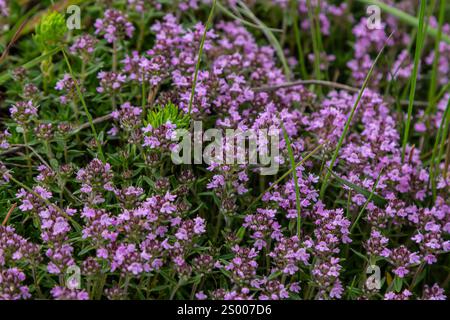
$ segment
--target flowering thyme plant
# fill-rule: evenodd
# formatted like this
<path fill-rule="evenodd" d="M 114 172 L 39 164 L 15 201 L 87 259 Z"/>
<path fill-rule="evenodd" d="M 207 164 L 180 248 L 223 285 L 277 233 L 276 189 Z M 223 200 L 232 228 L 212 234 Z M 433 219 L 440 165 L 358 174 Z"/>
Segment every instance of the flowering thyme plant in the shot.
<path fill-rule="evenodd" d="M 395 7 L 402 11 L 386 10 L 380 18 L 379 28 L 370 28 L 364 1 L 302 0 L 227 1 L 205 0 L 176 1 L 140 0 L 85 1 L 80 4 L 82 30 L 67 30 L 64 12 L 48 11 L 52 1 L 41 1 L 28 27 L 20 27 L 20 17 L 32 9 L 29 1 L 0 0 L 0 69 L 0 299 L 388 299 L 392 300 L 421 299 L 444 300 L 449 293 L 450 237 L 450 96 L 448 82 L 450 74 L 450 25 L 447 1 L 436 1 L 436 7 L 417 0 L 384 1 L 388 9 Z M 189 161 L 176 165 L 171 158 L 178 129 L 201 143 L 215 139 L 206 133 L 196 137 L 193 123 L 201 123 L 203 129 L 238 130 L 243 133 L 269 131 L 277 137 L 277 154 L 271 153 L 279 171 L 263 176 L 258 166 L 235 155 L 253 156 L 251 152 L 235 143 L 235 136 L 215 140 L 215 146 L 231 152 L 227 162 L 198 162 L 203 153 L 183 154 Z M 270 140 L 258 140 L 256 151 L 269 150 Z M 219 148 L 207 151 L 217 157 Z M 416 21 L 414 28 L 403 20 Z"/>

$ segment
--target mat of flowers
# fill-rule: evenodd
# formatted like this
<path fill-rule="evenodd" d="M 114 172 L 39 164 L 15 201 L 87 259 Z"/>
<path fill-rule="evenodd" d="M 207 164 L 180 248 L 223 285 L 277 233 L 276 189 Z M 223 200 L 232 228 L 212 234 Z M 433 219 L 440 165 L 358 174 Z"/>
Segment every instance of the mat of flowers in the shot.
<path fill-rule="evenodd" d="M 0 299 L 383 299 L 446 299 L 450 288 L 450 109 L 450 2 L 443 0 L 359 1 L 306 0 L 146 0 L 60 1 L 0 0 Z M 266 139 L 257 139 L 256 153 L 266 159 L 250 162 L 251 141 L 237 145 L 238 136 L 250 133 L 272 132 Z M 222 135 L 206 136 L 210 128 Z"/>

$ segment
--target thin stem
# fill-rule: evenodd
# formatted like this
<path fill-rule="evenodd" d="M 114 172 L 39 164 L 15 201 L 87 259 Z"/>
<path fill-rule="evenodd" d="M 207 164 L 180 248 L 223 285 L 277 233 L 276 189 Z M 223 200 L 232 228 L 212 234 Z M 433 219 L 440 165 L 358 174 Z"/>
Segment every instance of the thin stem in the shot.
<path fill-rule="evenodd" d="M 334 88 L 346 90 L 350 92 L 359 92 L 360 89 L 347 85 L 335 82 L 323 80 L 313 79 L 308 80 L 297 80 L 295 81 L 282 83 L 274 85 L 252 88 L 252 90 L 256 92 L 267 91 L 274 91 L 278 89 L 302 85 L 319 85 L 332 87 Z"/>
<path fill-rule="evenodd" d="M 31 264 L 31 267 L 33 280 L 38 297 L 42 298 L 43 296 L 43 295 L 40 288 L 37 277 L 36 272 L 36 268 L 34 260 Z"/>
<path fill-rule="evenodd" d="M 114 41 L 113 43 L 112 56 L 112 69 L 113 73 L 117 73 L 117 41 Z M 112 106 L 113 110 L 116 110 L 116 98 L 115 91 L 114 89 L 111 95 Z"/>
<path fill-rule="evenodd" d="M 97 147 L 99 156 L 102 161 L 106 161 L 105 160 L 103 153 L 101 144 L 98 138 L 97 132 L 94 125 L 92 116 L 91 115 L 89 111 L 83 96 L 80 88 L 77 81 L 74 76 L 70 62 L 64 48 L 62 47 L 61 46 L 61 50 L 63 54 L 66 64 L 69 70 L 71 76 L 74 81 L 75 86 L 80 100 L 82 104 L 92 130 Z"/>
<path fill-rule="evenodd" d="M 144 72 L 142 72 L 142 81 L 141 96 L 142 94 L 141 100 L 142 114 L 142 118 L 145 119 L 146 115 L 146 96 L 146 92 L 145 79 Z"/>
<path fill-rule="evenodd" d="M 49 160 L 54 159 L 54 156 L 53 151 L 52 151 L 50 142 L 48 140 L 44 140 L 46 141 L 44 142 L 46 147 L 47 152 L 47 156 Z"/>
<path fill-rule="evenodd" d="M 213 0 L 213 3 L 206 23 L 200 45 L 198 53 L 197 61 L 195 69 L 190 98 L 189 102 L 188 113 L 190 115 L 192 110 L 192 106 L 195 93 L 195 90 L 197 82 L 198 73 L 200 66 L 201 62 L 201 58 L 203 51 L 203 49 L 208 29 L 212 21 L 216 4 L 216 0 Z"/>
<path fill-rule="evenodd" d="M 174 298 L 176 293 L 181 286 L 183 282 L 181 279 L 180 279 L 176 285 L 173 289 L 170 296 L 169 300 L 173 300 Z"/>
<path fill-rule="evenodd" d="M 25 128 L 23 128 L 23 134 L 24 144 L 26 148 L 25 154 L 26 156 L 27 165 L 30 176 L 32 175 L 32 167 L 30 155 L 28 149 L 29 146 L 27 137 L 27 133 Z"/>
<path fill-rule="evenodd" d="M 350 233 L 352 233 L 353 230 L 358 223 L 363 213 L 367 206 L 370 202 L 375 192 L 376 187 L 377 187 L 383 171 L 383 169 L 382 169 L 379 174 L 374 184 L 371 192 L 368 198 L 361 209 L 358 215 L 350 229 Z"/>
<path fill-rule="evenodd" d="M 12 213 L 13 212 L 17 205 L 17 203 L 13 203 L 13 204 L 9 210 L 8 210 L 7 214 L 4 219 L 2 223 L 2 226 L 5 226 L 7 223 Z"/>
<path fill-rule="evenodd" d="M 237 20 L 243 24 L 244 25 L 261 30 L 263 29 L 261 26 L 250 22 L 244 19 L 239 15 L 235 14 L 229 10 L 219 2 L 217 2 L 217 5 L 218 9 L 231 18 Z M 284 31 L 282 29 L 274 28 L 268 28 L 270 31 L 279 33 Z"/>
<path fill-rule="evenodd" d="M 139 34 L 137 44 L 137 51 L 139 52 L 141 50 L 144 39 L 145 33 L 145 17 L 144 13 L 142 13 L 139 25 Z"/>
<path fill-rule="evenodd" d="M 77 104 L 76 101 L 72 101 L 71 103 L 73 110 L 76 121 L 78 123 L 80 122 L 79 109 Z"/>

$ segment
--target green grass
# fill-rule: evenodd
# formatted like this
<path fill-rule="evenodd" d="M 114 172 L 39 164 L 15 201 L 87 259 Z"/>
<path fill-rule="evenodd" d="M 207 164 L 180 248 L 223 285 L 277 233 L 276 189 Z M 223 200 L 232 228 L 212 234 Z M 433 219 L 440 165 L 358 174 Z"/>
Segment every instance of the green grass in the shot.
<path fill-rule="evenodd" d="M 216 4 L 216 0 L 213 0 L 212 6 L 206 23 L 204 33 L 203 33 L 198 53 L 198 56 L 194 74 L 194 78 L 193 80 L 191 93 L 189 103 L 188 112 L 189 116 L 191 114 L 193 101 L 195 94 L 195 90 L 197 82 L 198 73 L 200 66 L 201 62 L 201 58 L 206 37 L 208 29 L 211 25 L 214 14 L 214 12 Z"/>
<path fill-rule="evenodd" d="M 74 81 L 75 86 L 76 88 L 77 94 L 81 102 L 83 107 L 92 131 L 96 144 L 99 158 L 103 161 L 105 161 L 105 158 L 102 149 L 102 145 L 96 130 L 95 125 L 94 125 L 92 116 L 89 111 L 80 88 L 78 84 L 78 80 L 75 77 L 69 60 L 66 52 L 64 48 L 62 46 L 60 49 L 64 57 L 65 62 L 69 70 L 71 77 Z"/>
<path fill-rule="evenodd" d="M 340 185 L 343 185 L 348 187 L 367 198 L 371 198 L 377 206 L 382 207 L 384 207 L 388 202 L 385 198 L 376 194 L 371 194 L 371 191 L 368 190 L 353 183 L 342 178 L 337 175 L 332 171 L 330 171 L 331 173 Z M 327 170 L 329 170 L 328 167 Z"/>
<path fill-rule="evenodd" d="M 412 26 L 417 28 L 421 22 L 416 18 L 406 13 L 399 9 L 393 7 L 380 1 L 376 0 L 357 0 L 367 4 L 379 6 L 382 10 L 393 16 L 397 18 L 401 21 Z M 429 27 L 426 32 L 429 35 L 435 38 L 437 37 L 438 31 L 437 29 Z M 442 35 L 442 41 L 446 42 L 446 43 L 450 44 L 450 35 Z M 447 0 L 441 0 L 445 2 Z"/>
<path fill-rule="evenodd" d="M 298 179 L 297 175 L 295 158 L 288 134 L 283 123 L 283 121 L 280 117 L 280 122 L 282 127 L 284 138 L 287 146 L 291 168 L 293 168 L 292 173 L 293 178 L 295 187 L 296 200 L 297 218 L 297 235 L 300 240 L 301 232 L 301 212 L 300 193 L 298 183 Z"/>
<path fill-rule="evenodd" d="M 411 120 L 416 89 L 417 79 L 419 67 L 420 59 L 425 38 L 425 20 L 426 0 L 421 0 L 420 4 L 419 15 L 419 23 L 416 40 L 415 51 L 413 71 L 411 79 L 409 98 L 408 112 L 407 119 L 404 131 L 402 146 L 402 163 L 405 159 L 406 147 L 408 141 L 410 128 L 411 124 Z"/>
<path fill-rule="evenodd" d="M 301 36 L 300 32 L 299 27 L 298 15 L 296 11 L 296 1 L 291 1 L 291 11 L 293 27 L 296 46 L 297 47 L 299 64 L 300 72 L 302 79 L 308 79 L 308 75 L 305 64 L 305 57 L 304 52 L 301 41 Z"/>
<path fill-rule="evenodd" d="M 313 150 L 303 157 L 302 160 L 295 164 L 295 166 L 291 166 L 291 168 L 281 176 L 274 182 L 265 190 L 249 205 L 248 210 L 249 210 L 262 199 L 263 195 L 270 191 L 288 176 L 296 168 L 304 163 L 321 149 L 328 141 L 326 141 L 318 146 Z"/>
<path fill-rule="evenodd" d="M 445 13 L 445 0 L 440 0 L 439 10 L 438 25 L 437 33 L 434 50 L 434 58 L 432 68 L 431 78 L 429 90 L 428 95 L 429 106 L 427 107 L 426 114 L 429 115 L 435 110 L 435 104 L 433 100 L 436 91 L 438 72 L 438 63 L 440 55 L 439 47 L 442 36 L 442 29 L 444 21 Z"/>
<path fill-rule="evenodd" d="M 319 42 L 320 29 L 317 28 L 316 18 L 317 18 L 315 14 L 311 5 L 311 1 L 307 0 L 308 15 L 310 26 L 311 35 L 313 48 L 314 58 L 314 74 L 317 80 L 321 80 L 322 78 L 320 67 L 320 40 Z M 321 87 L 318 87 L 319 93 L 321 92 Z"/>
<path fill-rule="evenodd" d="M 357 217 L 352 225 L 350 229 L 350 233 L 352 233 L 353 229 L 357 226 L 360 219 L 363 213 L 367 206 L 375 195 L 375 190 L 378 185 L 380 179 L 383 171 L 383 169 L 381 169 L 379 174 L 373 186 L 370 194 L 360 211 Z"/>
<path fill-rule="evenodd" d="M 257 29 L 262 30 L 262 28 L 260 25 L 252 23 L 246 20 L 234 13 L 225 6 L 223 5 L 218 1 L 217 0 L 216 5 L 220 11 L 231 18 L 236 20 L 242 23 L 243 25 Z M 268 28 L 270 31 L 275 32 L 282 32 L 282 30 L 281 29 L 273 28 Z"/>
<path fill-rule="evenodd" d="M 382 49 L 379 52 L 367 74 L 362 86 L 359 92 L 356 100 L 352 108 L 349 116 L 344 127 L 344 129 L 332 156 L 331 162 L 328 168 L 328 170 L 324 177 L 320 191 L 320 198 L 323 199 L 331 173 L 342 145 L 349 129 L 350 124 L 352 120 L 357 107 L 368 84 L 374 69 L 386 46 L 386 43 L 390 40 L 391 36 L 392 38 L 393 32 L 388 38 Z"/>
<path fill-rule="evenodd" d="M 242 10 L 242 13 L 252 20 L 256 24 L 257 24 L 275 50 L 276 53 L 281 62 L 284 74 L 288 81 L 291 77 L 291 72 L 282 48 L 278 40 L 270 29 L 259 19 L 255 15 L 241 0 L 238 3 Z"/>
<path fill-rule="evenodd" d="M 449 131 L 450 121 L 450 99 L 449 99 L 438 130 L 433 148 L 431 161 L 430 164 L 430 180 L 432 189 L 433 203 L 436 198 L 436 179 L 438 175 L 439 169 L 439 165 L 442 160 L 443 155 L 444 151 L 445 143 L 446 138 Z"/>

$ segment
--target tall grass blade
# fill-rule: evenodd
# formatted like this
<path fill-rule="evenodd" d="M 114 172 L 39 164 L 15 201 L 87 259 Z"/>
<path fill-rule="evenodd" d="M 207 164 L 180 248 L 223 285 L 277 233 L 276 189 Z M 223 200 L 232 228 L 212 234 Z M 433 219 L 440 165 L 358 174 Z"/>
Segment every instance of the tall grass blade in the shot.
<path fill-rule="evenodd" d="M 433 112 L 435 108 L 434 97 L 436 89 L 438 72 L 438 63 L 440 55 L 440 43 L 442 35 L 442 30 L 444 21 L 445 11 L 445 0 L 440 0 L 439 11 L 438 26 L 437 33 L 434 50 L 434 58 L 432 68 L 431 78 L 429 90 L 428 94 L 428 98 L 429 104 L 426 110 L 426 114 L 428 115 Z"/>
<path fill-rule="evenodd" d="M 272 32 L 262 21 L 258 19 L 248 7 L 240 0 L 238 3 L 242 9 L 244 14 L 252 20 L 259 26 L 266 37 L 270 43 L 275 49 L 276 53 L 282 64 L 284 74 L 288 80 L 291 78 L 291 72 L 286 59 L 282 48 L 279 42 Z"/>
<path fill-rule="evenodd" d="M 358 215 L 350 229 L 350 233 L 352 233 L 353 230 L 358 223 L 363 213 L 367 206 L 375 195 L 375 190 L 381 177 L 383 170 L 381 170 L 373 186 L 369 196 L 361 209 Z"/>
<path fill-rule="evenodd" d="M 320 198 L 323 199 L 324 194 L 327 187 L 327 184 L 338 155 L 341 147 L 345 138 L 357 107 L 368 84 L 374 69 L 374 68 L 382 54 L 386 46 L 393 34 L 392 32 L 386 42 L 378 54 L 373 63 L 367 74 L 362 86 L 358 94 L 357 98 L 344 127 L 343 132 L 339 140 L 335 150 L 332 156 L 331 162 L 329 166 L 321 187 L 320 194 Z"/>
<path fill-rule="evenodd" d="M 291 5 L 291 10 L 295 40 L 297 48 L 298 53 L 298 57 L 300 69 L 300 72 L 302 79 L 307 79 L 308 77 L 305 64 L 305 58 L 301 41 L 301 36 L 300 32 L 299 27 L 298 15 L 296 6 L 297 2 L 292 0 Z"/>
<path fill-rule="evenodd" d="M 217 2 L 216 5 L 218 8 L 220 10 L 226 15 L 240 22 L 244 25 L 257 29 L 261 30 L 262 28 L 261 26 L 250 22 L 238 16 L 219 2 Z M 281 29 L 268 27 L 269 30 L 273 32 L 282 32 L 283 30 Z"/>
<path fill-rule="evenodd" d="M 216 0 L 213 0 L 212 6 L 206 23 L 204 33 L 203 33 L 198 53 L 197 61 L 194 74 L 194 78 L 193 80 L 191 93 L 189 102 L 188 113 L 190 115 L 192 110 L 192 106 L 195 93 L 195 90 L 197 82 L 198 73 L 200 66 L 201 62 L 201 58 L 206 37 L 208 29 L 211 24 L 214 14 L 214 12 L 216 4 Z"/>
<path fill-rule="evenodd" d="M 311 33 L 313 47 L 314 59 L 314 73 L 317 80 L 321 80 L 322 79 L 321 75 L 320 64 L 320 50 L 316 27 L 317 27 L 316 21 L 315 23 L 316 18 L 314 15 L 313 9 L 311 5 L 311 1 L 307 0 L 306 3 L 307 3 L 308 15 Z M 319 94 L 321 91 L 321 87 L 319 87 Z"/>
<path fill-rule="evenodd" d="M 291 168 L 296 168 L 292 170 L 293 181 L 294 180 L 296 198 L 297 220 L 297 235 L 300 240 L 301 232 L 301 213 L 300 192 L 298 182 L 296 167 L 295 157 L 294 156 L 293 151 L 288 134 L 283 123 L 283 121 L 280 117 L 280 121 L 283 132 L 284 137 L 287 147 L 290 161 L 291 165 Z"/>
<path fill-rule="evenodd" d="M 438 175 L 439 165 L 442 160 L 446 138 L 449 131 L 450 121 L 450 97 L 449 99 L 438 130 L 433 148 L 432 156 L 430 164 L 430 180 L 432 189 L 433 199 L 433 203 L 436 198 L 436 187 L 437 183 L 436 179 Z"/>
<path fill-rule="evenodd" d="M 282 181 L 296 168 L 304 163 L 321 149 L 328 141 L 325 141 L 314 149 L 303 158 L 297 163 L 293 166 L 279 178 L 274 182 L 263 192 L 252 202 L 248 208 L 249 209 L 251 209 L 256 203 L 262 199 L 263 195 L 270 191 Z"/>
<path fill-rule="evenodd" d="M 407 141 L 408 141 L 412 114 L 415 94 L 417 81 L 418 72 L 421 54 L 423 46 L 425 39 L 425 20 L 426 0 L 421 0 L 420 4 L 419 15 L 419 25 L 417 33 L 413 71 L 411 81 L 408 110 L 407 120 L 404 132 L 403 140 L 402 145 L 402 162 L 404 161 Z"/>
<path fill-rule="evenodd" d="M 350 188 L 360 194 L 365 196 L 366 198 L 371 197 L 374 201 L 376 205 L 381 207 L 386 205 L 389 202 L 383 197 L 375 194 L 371 196 L 371 192 L 368 190 L 342 178 L 337 175 L 332 171 L 329 172 L 332 174 L 339 184 L 344 185 Z M 327 170 L 329 170 L 328 167 Z"/>
<path fill-rule="evenodd" d="M 419 25 L 419 20 L 416 18 L 400 10 L 378 0 L 357 0 L 370 5 L 375 5 L 380 7 L 384 11 L 404 22 L 412 26 L 417 28 Z M 438 30 L 436 28 L 428 27 L 427 30 L 427 34 L 435 38 L 437 37 Z M 443 34 L 441 40 L 449 44 L 450 44 L 450 36 Z M 445 2 L 447 0 L 441 0 Z"/>
<path fill-rule="evenodd" d="M 26 69 L 29 69 L 37 65 L 42 62 L 42 61 L 47 59 L 60 51 L 60 48 L 56 48 L 51 50 L 45 54 L 39 56 L 20 66 Z M 4 83 L 10 78 L 10 72 L 6 72 L 1 75 L 0 76 L 0 85 Z"/>

